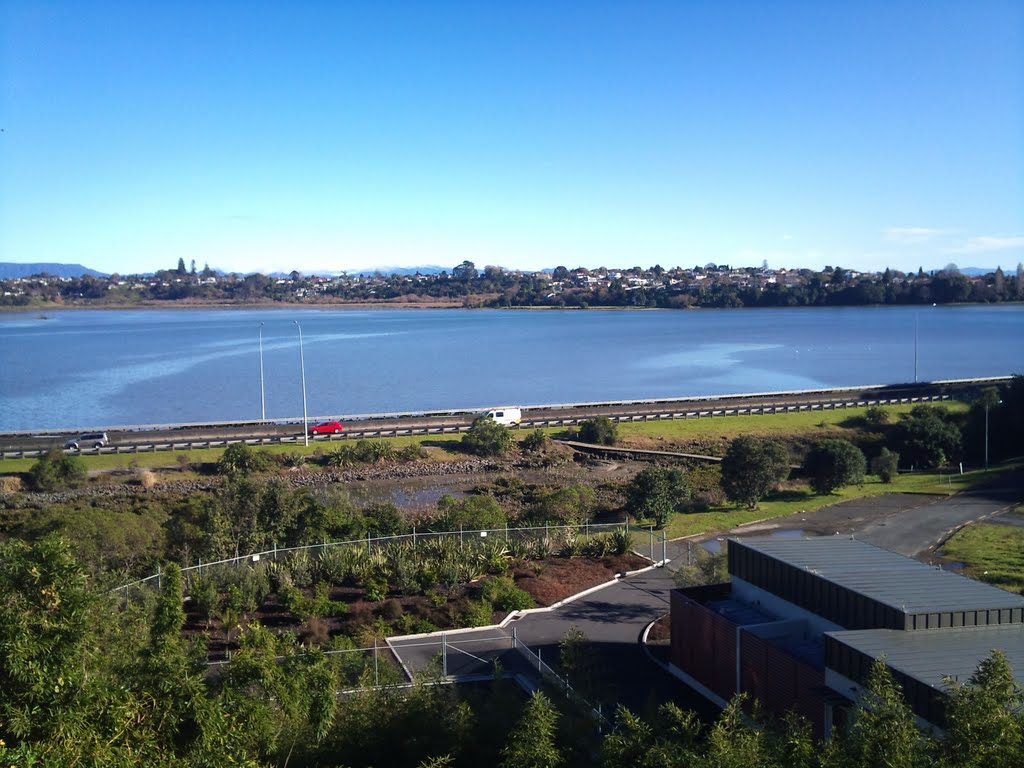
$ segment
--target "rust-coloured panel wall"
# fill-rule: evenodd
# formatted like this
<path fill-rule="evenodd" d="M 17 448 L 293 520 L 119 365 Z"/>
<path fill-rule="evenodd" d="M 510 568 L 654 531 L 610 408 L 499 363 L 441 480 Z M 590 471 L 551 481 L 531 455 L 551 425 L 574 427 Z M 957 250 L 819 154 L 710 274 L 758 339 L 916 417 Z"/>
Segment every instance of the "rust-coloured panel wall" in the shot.
<path fill-rule="evenodd" d="M 740 644 L 741 676 L 744 692 L 761 701 L 766 710 L 773 715 L 780 718 L 788 711 L 792 711 L 808 720 L 812 725 L 816 737 L 824 737 L 825 713 L 825 702 L 817 692 L 824 686 L 824 670 L 818 670 L 748 632 L 742 631 Z"/>
<path fill-rule="evenodd" d="M 735 694 L 735 625 L 678 591 L 673 591 L 671 601 L 672 663 L 727 701 Z"/>

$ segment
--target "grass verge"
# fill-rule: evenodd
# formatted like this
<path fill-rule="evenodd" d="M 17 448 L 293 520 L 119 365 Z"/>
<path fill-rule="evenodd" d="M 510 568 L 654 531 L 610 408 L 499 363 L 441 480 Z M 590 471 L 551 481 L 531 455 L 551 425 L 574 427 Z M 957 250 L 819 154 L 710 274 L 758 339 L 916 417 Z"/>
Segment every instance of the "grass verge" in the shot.
<path fill-rule="evenodd" d="M 965 563 L 964 573 L 974 578 L 1014 592 L 1024 593 L 1024 528 L 982 522 L 967 526 L 951 537 L 941 551 L 946 558 Z"/>
<path fill-rule="evenodd" d="M 1016 461 L 990 468 L 970 471 L 960 474 L 917 473 L 900 475 L 892 483 L 886 484 L 874 477 L 868 477 L 862 486 L 850 486 L 828 495 L 817 495 L 806 489 L 786 490 L 769 499 L 762 501 L 758 510 L 748 510 L 731 506 L 720 506 L 706 512 L 674 515 L 666 528 L 669 538 L 727 530 L 751 522 L 805 512 L 809 513 L 830 505 L 853 499 L 892 493 L 904 493 L 949 495 L 984 485 L 1004 474 L 1021 468 L 1024 462 Z"/>

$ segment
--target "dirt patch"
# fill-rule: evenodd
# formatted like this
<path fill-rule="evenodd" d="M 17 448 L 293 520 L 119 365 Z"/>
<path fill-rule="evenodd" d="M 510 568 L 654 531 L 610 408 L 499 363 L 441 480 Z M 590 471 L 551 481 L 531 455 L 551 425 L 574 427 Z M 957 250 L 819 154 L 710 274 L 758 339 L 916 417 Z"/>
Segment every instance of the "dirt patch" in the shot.
<path fill-rule="evenodd" d="M 530 594 L 541 608 L 549 606 L 587 589 L 604 583 L 614 578 L 617 574 L 642 568 L 649 565 L 648 561 L 631 553 L 626 555 L 604 557 L 599 559 L 569 558 L 554 558 L 516 568 L 512 574 L 517 586 Z"/>

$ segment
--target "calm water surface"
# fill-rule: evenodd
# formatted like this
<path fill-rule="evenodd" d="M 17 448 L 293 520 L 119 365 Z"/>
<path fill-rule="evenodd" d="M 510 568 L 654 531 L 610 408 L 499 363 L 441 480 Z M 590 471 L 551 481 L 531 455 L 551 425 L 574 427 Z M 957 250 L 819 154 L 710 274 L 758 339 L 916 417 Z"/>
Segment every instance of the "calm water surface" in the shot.
<path fill-rule="evenodd" d="M 1024 370 L 1024 305 L 919 308 L 893 307 L 671 311 L 603 311 L 315 310 L 307 309 L 50 311 L 0 314 L 0 430 L 256 419 L 261 415 L 259 329 L 262 322 L 266 414 L 269 419 L 302 416 L 298 320 L 303 332 L 309 417 L 321 416 L 784 390 L 914 381 L 915 319 L 920 380 L 1012 374 Z"/>

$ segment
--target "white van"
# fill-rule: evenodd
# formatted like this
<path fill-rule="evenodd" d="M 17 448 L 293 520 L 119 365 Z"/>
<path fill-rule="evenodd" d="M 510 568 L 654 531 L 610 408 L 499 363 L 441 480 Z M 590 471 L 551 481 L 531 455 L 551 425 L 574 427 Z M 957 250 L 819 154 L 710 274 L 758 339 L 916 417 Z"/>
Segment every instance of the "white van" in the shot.
<path fill-rule="evenodd" d="M 520 408 L 515 407 L 506 407 L 489 410 L 485 415 L 491 418 L 498 424 L 504 426 L 514 426 L 519 424 L 522 419 L 522 413 Z"/>

